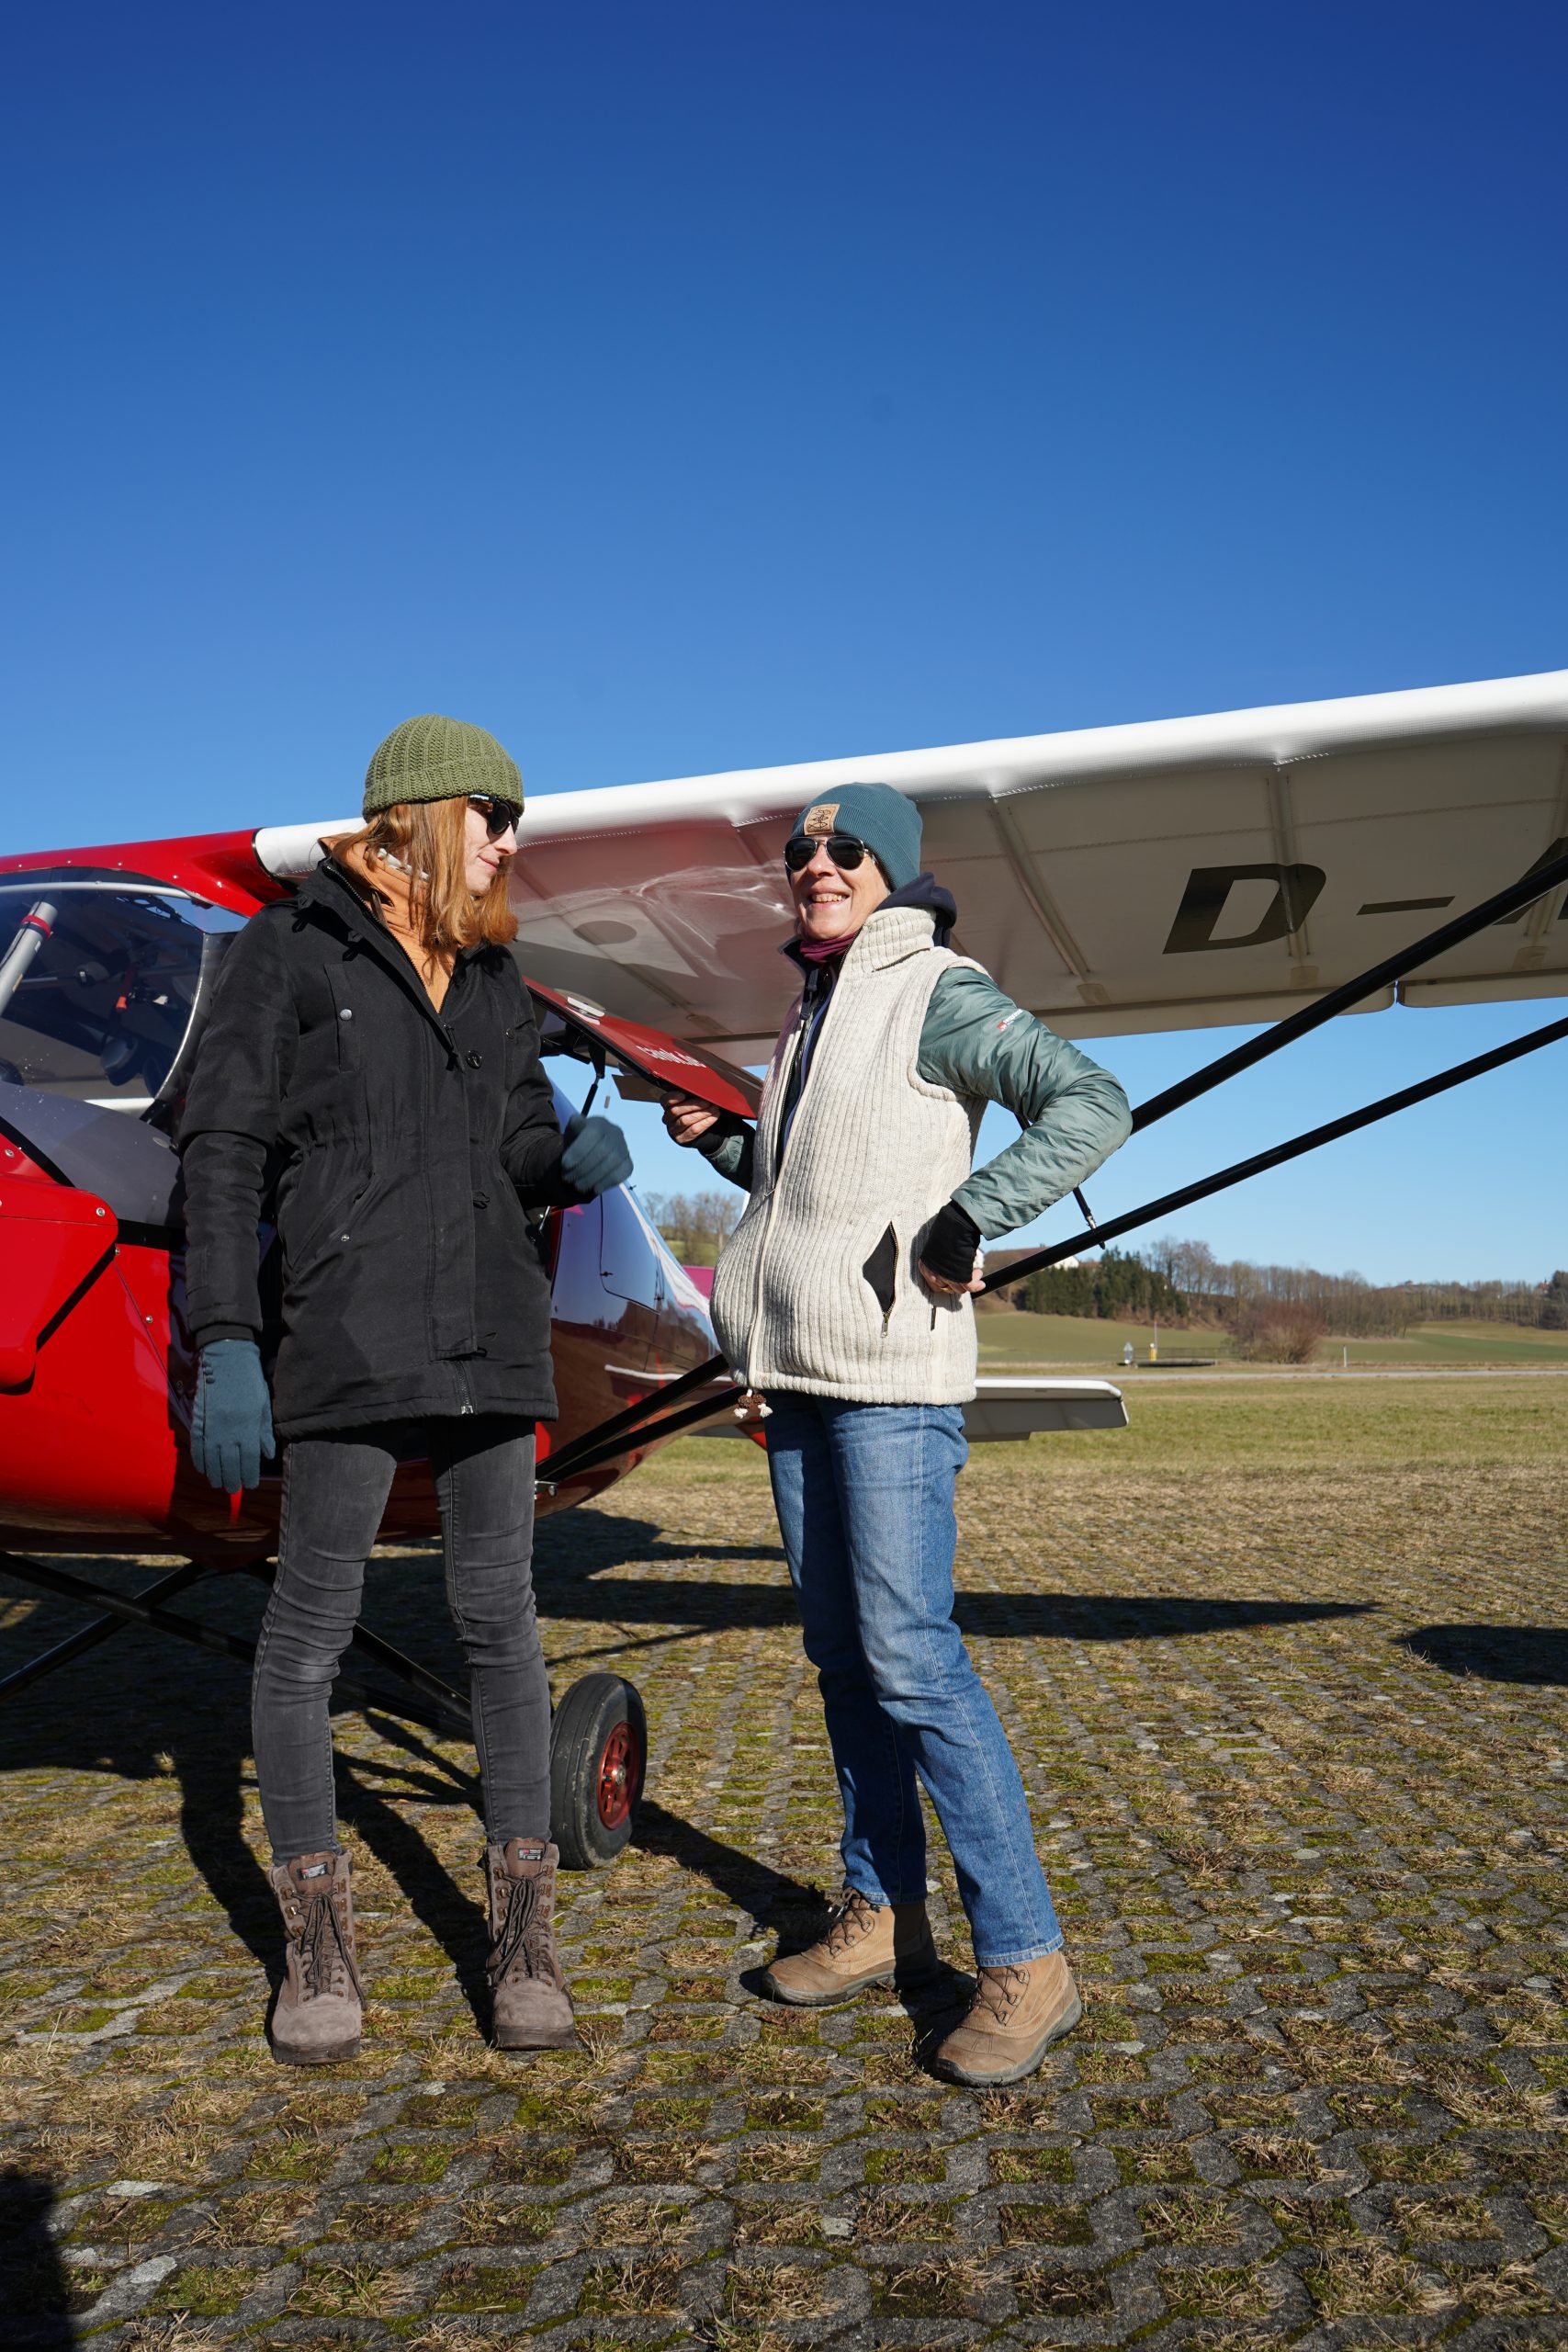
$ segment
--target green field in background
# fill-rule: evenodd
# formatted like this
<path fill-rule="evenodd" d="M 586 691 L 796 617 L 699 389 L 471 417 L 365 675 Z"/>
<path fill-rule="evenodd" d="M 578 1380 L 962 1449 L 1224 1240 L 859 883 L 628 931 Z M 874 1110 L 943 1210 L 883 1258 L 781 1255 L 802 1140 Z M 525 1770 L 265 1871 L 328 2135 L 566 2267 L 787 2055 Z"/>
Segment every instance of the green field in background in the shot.
<path fill-rule="evenodd" d="M 1140 1473 L 1254 1472 L 1269 1476 L 1306 1472 L 1351 1479 L 1379 1472 L 1434 1468 L 1476 1470 L 1535 1464 L 1568 1496 L 1568 1384 L 1551 1379 L 1423 1381 L 1182 1383 L 1156 1377 L 1125 1385 L 1130 1424 L 1124 1430 L 1037 1434 L 1024 1442 L 975 1445 L 962 1491 L 1045 1473 L 1056 1480 L 1100 1476 L 1111 1468 Z M 766 1482 L 766 1460 L 758 1447 L 682 1439 L 659 1455 L 661 1476 L 677 1472 L 698 1481 Z"/>
<path fill-rule="evenodd" d="M 1340 1364 L 1348 1349 L 1349 1363 L 1468 1368 L 1483 1366 L 1568 1366 L 1568 1332 L 1529 1330 L 1514 1325 L 1476 1320 L 1423 1325 L 1394 1340 L 1325 1340 L 1316 1359 L 1323 1365 Z M 1119 1364 L 1124 1342 L 1131 1341 L 1140 1361 L 1145 1359 L 1153 1330 L 1150 1325 L 1011 1312 L 981 1315 L 978 1321 L 981 1369 L 1082 1365 L 1101 1368 Z M 1220 1331 L 1161 1328 L 1157 1338 L 1161 1356 L 1229 1357 L 1229 1343 Z"/>

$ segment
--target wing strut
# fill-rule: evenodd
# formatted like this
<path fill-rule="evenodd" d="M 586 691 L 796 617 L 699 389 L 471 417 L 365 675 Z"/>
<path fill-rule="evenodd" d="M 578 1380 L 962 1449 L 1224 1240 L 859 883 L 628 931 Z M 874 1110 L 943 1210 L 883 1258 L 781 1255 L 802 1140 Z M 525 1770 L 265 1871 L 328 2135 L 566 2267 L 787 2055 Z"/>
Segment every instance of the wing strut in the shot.
<path fill-rule="evenodd" d="M 1001 1289 L 1095 1242 L 1106 1242 L 1409 1108 L 1568 1036 L 1567 1017 L 1325 1124 L 1138 1208 L 1012 1262 L 984 1283 L 982 1295 Z"/>

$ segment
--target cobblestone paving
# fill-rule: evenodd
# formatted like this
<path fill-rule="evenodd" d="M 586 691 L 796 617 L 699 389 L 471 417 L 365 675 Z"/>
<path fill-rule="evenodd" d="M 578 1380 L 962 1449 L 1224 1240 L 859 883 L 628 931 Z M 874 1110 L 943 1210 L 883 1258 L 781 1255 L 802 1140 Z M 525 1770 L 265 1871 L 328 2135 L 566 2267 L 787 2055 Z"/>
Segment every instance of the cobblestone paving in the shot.
<path fill-rule="evenodd" d="M 343 1814 L 355 1854 L 371 2005 L 361 2061 L 303 2077 L 273 2065 L 260 2031 L 275 1945 L 238 1671 L 130 1633 L 6 1709 L 0 1729 L 6 1971 L 0 2029 L 3 2344 L 118 2346 L 580 2344 L 729 2347 L 1112 2344 L 1568 2344 L 1568 1749 L 1564 1562 L 1568 1401 L 1497 1383 L 1485 1404 L 1453 1391 L 1451 1456 L 1385 1461 L 1355 1428 L 1292 1452 L 1293 1402 L 1204 1399 L 1211 1423 L 1267 1410 L 1278 1442 L 1149 1456 L 1121 1438 L 987 1448 L 964 1480 L 961 1618 L 1017 1746 L 1088 2006 L 1084 2025 L 1030 2086 L 976 2098 L 934 2081 L 919 2053 L 965 1990 L 957 1973 L 913 2014 L 889 1994 L 830 2014 L 777 2012 L 752 1993 L 776 1937 L 804 1942 L 835 1879 L 835 1804 L 814 1689 L 803 1670 L 759 1456 L 743 1447 L 689 1446 L 541 1532 L 539 1578 L 556 1688 L 596 1665 L 629 1672 L 648 1694 L 655 1764 L 637 1845 L 606 1872 L 566 1881 L 562 1928 L 586 2048 L 520 2058 L 489 2052 L 476 2026 L 482 1935 L 471 1755 L 376 1711 L 339 1714 Z M 377 1566 L 369 1622 L 451 1669 L 436 1561 L 421 1551 Z M 78 1611 L 0 1593 L 0 1665 L 74 1627 Z M 248 1631 L 260 1596 L 239 1579 L 181 1603 Z M 938 1938 L 961 1970 L 964 1926 L 937 1840 Z"/>

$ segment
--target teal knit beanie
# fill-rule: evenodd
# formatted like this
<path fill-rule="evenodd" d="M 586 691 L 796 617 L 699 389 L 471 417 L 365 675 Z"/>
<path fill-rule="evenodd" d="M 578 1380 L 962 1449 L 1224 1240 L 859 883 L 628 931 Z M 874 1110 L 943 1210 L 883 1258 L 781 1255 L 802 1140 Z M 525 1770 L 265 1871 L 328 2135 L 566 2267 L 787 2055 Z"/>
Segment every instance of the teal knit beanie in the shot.
<path fill-rule="evenodd" d="M 373 754 L 367 773 L 363 808 L 367 820 L 399 803 L 425 802 L 483 793 L 521 808 L 525 803 L 522 780 L 516 764 L 496 739 L 478 726 L 427 713 L 406 719 L 388 735 Z"/>
<path fill-rule="evenodd" d="M 839 832 L 860 840 L 875 856 L 892 890 L 912 884 L 920 871 L 922 827 L 919 809 L 897 790 L 881 782 L 855 782 L 830 788 L 829 795 L 807 806 L 796 818 L 790 838 L 824 838 Z"/>

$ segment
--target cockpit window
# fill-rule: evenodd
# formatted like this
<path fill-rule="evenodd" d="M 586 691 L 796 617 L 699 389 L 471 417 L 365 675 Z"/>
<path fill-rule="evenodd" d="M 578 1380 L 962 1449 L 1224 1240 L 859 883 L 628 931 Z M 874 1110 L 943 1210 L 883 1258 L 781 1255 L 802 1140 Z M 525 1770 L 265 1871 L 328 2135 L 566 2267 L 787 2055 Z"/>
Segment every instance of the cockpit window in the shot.
<path fill-rule="evenodd" d="M 189 1074 L 195 1044 L 220 963 L 242 920 L 167 887 L 73 870 L 0 879 L 0 1080 L 99 1108 L 121 1110 L 158 1126 L 168 1125 Z"/>

